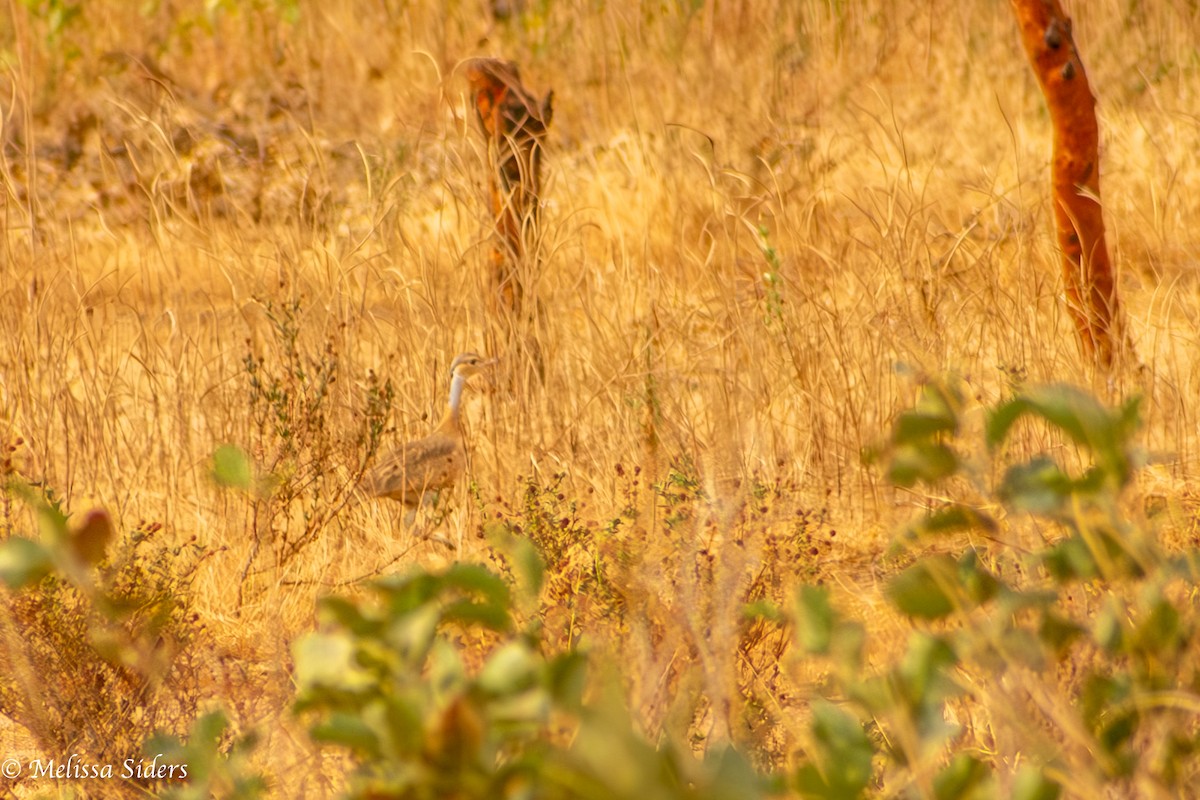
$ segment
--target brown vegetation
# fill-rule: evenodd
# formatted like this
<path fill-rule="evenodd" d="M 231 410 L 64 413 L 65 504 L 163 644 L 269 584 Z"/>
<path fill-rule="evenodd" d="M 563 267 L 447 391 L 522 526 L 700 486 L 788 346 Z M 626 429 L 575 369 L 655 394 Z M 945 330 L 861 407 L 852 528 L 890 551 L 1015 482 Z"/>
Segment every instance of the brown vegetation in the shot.
<path fill-rule="evenodd" d="M 647 733 L 668 733 L 703 751 L 731 739 L 764 766 L 787 765 L 801 747 L 811 699 L 828 678 L 823 668 L 795 655 L 788 630 L 742 615 L 745 602 L 787 600 L 801 583 L 821 583 L 865 632 L 868 665 L 895 658 L 916 626 L 890 608 L 880 588 L 907 563 L 887 550 L 894 529 L 948 499 L 981 504 L 971 472 L 939 491 L 893 489 L 863 457 L 916 396 L 915 377 L 950 371 L 965 377 L 963 427 L 1019 386 L 1055 379 L 1085 385 L 1109 401 L 1141 390 L 1145 423 L 1135 442 L 1149 457 L 1121 511 L 1154 508 L 1166 548 L 1197 546 L 1200 365 L 1197 346 L 1200 171 L 1194 56 L 1200 14 L 1187 2 L 1078 4 L 1072 39 L 1104 57 L 1089 65 L 1105 96 L 1107 241 L 1125 264 L 1122 305 L 1148 371 L 1097 376 L 1080 361 L 1056 272 L 1061 259 L 1047 221 L 1062 210 L 1038 186 L 1050 139 L 1025 62 L 1013 57 L 1012 10 L 984 0 L 839 3 L 533 3 L 498 26 L 469 4 L 285 0 L 244 3 L 90 1 L 57 26 L 46 2 L 6 4 L 0 34 L 0 441 L 23 441 L 4 473 L 61 497 L 65 512 L 109 508 L 117 535 L 109 553 L 135 553 L 143 571 L 180 549 L 159 581 L 182 599 L 157 680 L 138 684 L 100 658 L 66 672 L 47 643 L 45 693 L 90 694 L 100 733 L 129 721 L 118 698 L 150 686 L 161 700 L 142 716 L 176 731 L 195 707 L 223 706 L 236 730 L 262 733 L 253 759 L 281 797 L 335 797 L 344 784 L 345 761 L 317 751 L 294 716 L 292 641 L 315 628 L 315 599 L 413 565 L 502 561 L 488 536 L 508 530 L 535 541 L 550 563 L 545 592 L 534 601 L 552 648 L 583 641 L 624 672 L 622 699 Z M 393 507 L 349 500 L 375 446 L 428 434 L 445 404 L 445 364 L 482 340 L 499 287 L 480 243 L 479 101 L 453 69 L 479 51 L 503 53 L 558 88 L 553 179 L 497 220 L 517 231 L 546 203 L 536 297 L 548 310 L 530 333 L 547 358 L 540 392 L 465 396 L 475 454 L 440 526 L 451 554 L 398 530 Z M 1069 663 L 1056 675 L 1016 669 L 955 702 L 956 746 L 1012 767 L 1049 740 L 1086 663 Z M 483 94 L 500 148 L 506 98 L 538 142 L 547 120 L 541 102 L 507 88 Z M 215 450 L 228 442 L 253 456 L 255 492 L 220 489 L 209 478 Z M 70 635 L 86 623 L 22 600 L 6 617 L 31 649 L 56 619 Z M 2 749 L 23 755 L 58 747 L 33 718 L 12 711 L 0 724 Z M 1005 445 L 1017 456 L 1048 451 L 1077 466 L 1077 449 L 1061 438 L 1021 426 Z M 5 534 L 37 535 L 38 515 L 5 493 Z M 1045 528 L 1015 520 L 1013 550 L 1044 545 Z M 1074 599 L 1086 611 L 1109 602 L 1082 584 Z M 496 197 L 533 168 L 495 175 Z M 80 731 L 63 703 L 48 727 Z M 38 784 L 14 790 L 67 795 L 75 787 Z M 1078 734 L 1071 751 L 1086 756 L 1089 736 Z M 142 519 L 162 522 L 148 545 Z"/>

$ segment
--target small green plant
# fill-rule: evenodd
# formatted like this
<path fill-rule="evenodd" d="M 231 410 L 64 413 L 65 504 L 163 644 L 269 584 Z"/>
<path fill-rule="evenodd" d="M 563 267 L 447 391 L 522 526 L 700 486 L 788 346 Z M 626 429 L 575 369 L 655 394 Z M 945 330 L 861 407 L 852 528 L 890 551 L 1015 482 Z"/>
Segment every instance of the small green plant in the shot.
<path fill-rule="evenodd" d="M 20 0 L 19 4 L 33 18 L 45 26 L 45 44 L 48 52 L 52 54 L 60 71 L 68 65 L 82 56 L 80 45 L 65 36 L 74 27 L 84 22 L 84 11 L 83 4 L 77 0 Z M 59 72 L 55 69 L 54 78 L 58 77 Z"/>
<path fill-rule="evenodd" d="M 263 356 L 250 351 L 243 359 L 249 406 L 253 422 L 251 451 L 255 462 L 261 465 L 257 472 L 250 469 L 250 457 L 237 455 L 237 448 L 217 450 L 213 471 L 218 482 L 248 490 L 254 508 L 252 546 L 243 570 L 242 584 L 265 545 L 279 566 L 286 565 L 314 540 L 345 508 L 382 439 L 395 394 L 390 381 L 380 381 L 374 372 L 367 372 L 365 398 L 348 427 L 354 431 L 352 442 L 337 437 L 334 431 L 343 430 L 332 393 L 342 371 L 335 337 L 327 337 L 319 354 L 306 352 L 301 334 L 302 301 L 296 298 L 282 303 L 262 301 L 272 332 L 271 350 Z M 347 460 L 354 464 L 347 474 L 334 468 Z"/>
<path fill-rule="evenodd" d="M 47 760 L 76 754 L 92 765 L 107 765 L 125 785 L 147 787 L 157 779 L 126 768 L 141 765 L 141 741 L 155 730 L 182 732 L 192 722 L 200 697 L 200 662 L 196 643 L 202 633 L 188 602 L 188 589 L 201 555 L 192 545 L 170 546 L 160 541 L 161 524 L 144 522 L 118 539 L 110 514 L 97 508 L 74 520 L 50 490 L 38 491 L 10 473 L 4 488 L 7 536 L 0 540 L 0 578 L 6 586 L 0 596 L 0 713 L 25 728 Z M 13 498 L 32 512 L 40 534 L 21 535 Z"/>
<path fill-rule="evenodd" d="M 781 284 L 782 261 L 777 251 L 770 241 L 770 230 L 765 226 L 759 226 L 755 231 L 758 245 L 766 263 L 766 269 L 762 275 L 766 306 L 763 322 L 768 328 L 777 327 L 781 333 L 786 333 L 783 314 L 784 300 Z"/>
<path fill-rule="evenodd" d="M 555 473 L 545 483 L 533 475 L 518 480 L 521 490 L 519 504 L 501 503 L 497 509 L 480 504 L 482 515 L 489 519 L 482 528 L 492 545 L 493 562 L 504 575 L 512 575 L 512 560 L 527 561 L 526 550 L 530 549 L 538 562 L 546 565 L 549 573 L 544 591 L 548 598 L 541 608 L 542 619 L 548 630 L 557 632 L 562 642 L 573 642 L 588 620 L 595 616 L 612 613 L 617 602 L 609 576 L 611 554 L 603 546 L 608 535 L 599 533 L 594 525 L 584 519 L 582 502 L 570 496 L 566 473 Z"/>
<path fill-rule="evenodd" d="M 793 784 L 802 796 L 824 798 L 903 794 L 948 798 L 995 796 L 1002 782 L 1019 798 L 1177 793 L 1200 777 L 1197 741 L 1200 713 L 1196 606 L 1177 587 L 1197 581 L 1198 554 L 1166 554 L 1146 527 L 1132 522 L 1123 499 L 1139 460 L 1132 440 L 1138 425 L 1138 400 L 1111 410 L 1075 387 L 1059 385 L 1028 387 L 987 414 L 983 442 L 986 463 L 1004 459 L 1019 426 L 1040 423 L 1087 463 L 1080 472 L 1042 453 L 1010 464 L 983 463 L 959 438 L 964 396 L 951 382 L 924 385 L 916 408 L 899 416 L 886 449 L 888 477 L 899 486 L 966 484 L 981 494 L 982 502 L 946 501 L 904 532 L 899 542 L 909 549 L 940 539 L 939 552 L 923 556 L 888 580 L 886 596 L 915 625 L 903 656 L 879 670 L 865 669 L 866 628 L 836 612 L 826 588 L 802 587 L 791 609 L 802 651 L 829 659 L 833 704 L 815 703 L 810 748 Z M 958 719 L 968 716 L 998 742 L 1019 742 L 1019 750 L 988 751 Z M 1016 546 L 1016 530 L 1031 521 L 1046 541 L 1031 549 Z M 966 535 L 973 544 L 945 553 L 947 537 Z"/>
<path fill-rule="evenodd" d="M 479 566 L 457 565 L 437 573 L 421 572 L 376 582 L 364 601 L 331 598 L 321 602 L 322 629 L 294 645 L 299 693 L 297 712 L 314 718 L 313 738 L 349 749 L 358 763 L 348 796 L 354 798 L 637 798 L 752 798 L 765 796 L 767 782 L 731 751 L 697 761 L 668 742 L 656 749 L 634 732 L 615 681 L 598 680 L 588 689 L 586 654 L 577 650 L 545 655 L 537 622 L 519 627 L 511 589 L 500 577 Z M 529 571 L 523 592 L 536 597 L 541 568 Z M 483 648 L 482 660 L 471 654 Z"/>
<path fill-rule="evenodd" d="M 186 775 L 183 779 L 168 783 L 164 792 L 159 795 L 163 800 L 208 800 L 213 797 L 231 800 L 255 800 L 265 794 L 268 787 L 267 780 L 249 764 L 248 757 L 257 745 L 257 738 L 252 734 L 234 737 L 228 720 L 221 711 L 212 711 L 198 718 L 185 738 L 156 733 L 143 746 L 144 759 L 158 760 L 165 764 L 186 765 Z"/>
<path fill-rule="evenodd" d="M 532 476 L 525 481 L 523 496 L 521 520 L 514 524 L 512 533 L 528 536 L 537 548 L 543 560 L 553 568 L 563 565 L 572 549 L 587 544 L 592 538 L 591 532 L 580 518 L 577 500 L 567 498 L 563 483 L 566 477 L 566 473 L 558 473 L 552 476 L 549 483 L 541 484 Z"/>

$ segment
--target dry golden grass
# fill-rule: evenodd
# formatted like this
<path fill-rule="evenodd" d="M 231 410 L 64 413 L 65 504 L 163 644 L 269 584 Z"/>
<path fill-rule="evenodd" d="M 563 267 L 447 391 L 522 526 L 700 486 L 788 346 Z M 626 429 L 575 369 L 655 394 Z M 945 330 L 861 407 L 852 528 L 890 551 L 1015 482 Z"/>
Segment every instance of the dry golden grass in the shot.
<path fill-rule="evenodd" d="M 822 579 L 870 629 L 872 653 L 895 652 L 909 628 L 878 596 L 889 532 L 932 499 L 891 489 L 859 456 L 914 397 L 914 374 L 952 372 L 964 377 L 980 406 L 997 402 L 1017 380 L 1078 382 L 1109 400 L 1145 392 L 1146 493 L 1189 499 L 1200 467 L 1200 280 L 1200 162 L 1198 12 L 1182 0 L 1151 4 L 1110 0 L 1074 4 L 1077 41 L 1100 99 L 1106 220 L 1142 367 L 1103 377 L 1083 365 L 1063 306 L 1048 198 L 1049 123 L 1004 2 L 736 3 L 529 2 L 526 15 L 496 24 L 484 3 L 134 3 L 98 0 L 56 32 L 45 12 L 64 3 L 9 3 L 0 25 L 3 234 L 0 257 L 0 438 L 25 442 L 14 454 L 19 475 L 55 488 L 72 512 L 106 506 L 124 529 L 156 520 L 178 544 L 196 539 L 208 552 L 190 589 L 204 630 L 210 697 L 267 740 L 259 756 L 282 798 L 334 793 L 341 762 L 311 762 L 313 748 L 290 714 L 289 642 L 313 626 L 316 596 L 404 565 L 487 558 L 487 520 L 527 518 L 526 485 L 586 539 L 625 521 L 606 541 L 619 600 L 575 595 L 578 567 L 565 555 L 552 591 L 563 638 L 585 634 L 630 663 L 629 699 L 646 728 L 753 742 L 765 763 L 785 763 L 812 675 L 768 641 L 738 653 L 737 610 L 754 580 L 778 595 L 802 579 Z M 557 92 L 545 174 L 544 261 L 535 289 L 544 313 L 521 325 L 546 357 L 544 382 L 516 355 L 466 397 L 477 498 L 464 486 L 438 531 L 457 545 L 451 552 L 410 535 L 390 504 L 353 501 L 313 531 L 312 542 L 288 559 L 252 551 L 255 530 L 302 529 L 305 497 L 286 510 L 214 487 L 208 471 L 214 449 L 231 441 L 284 472 L 314 457 L 311 440 L 285 458 L 256 422 L 245 358 L 279 370 L 285 359 L 272 315 L 298 301 L 296 350 L 309 373 L 337 358 L 337 377 L 321 407 L 332 469 L 315 479 L 328 492 L 351 480 L 363 450 L 355 443 L 372 371 L 396 389 L 384 447 L 426 432 L 440 415 L 450 358 L 485 345 L 485 266 L 489 251 L 484 159 L 457 64 L 476 54 L 515 59 L 534 93 Z M 671 519 L 670 471 L 699 481 Z M 1166 535 L 1195 544 L 1194 505 Z M 0 730 L 1 750 L 28 746 L 12 726 Z M 756 716 L 743 708 L 748 698 L 774 705 Z M 1029 433 L 1025 447 L 1053 446 Z"/>

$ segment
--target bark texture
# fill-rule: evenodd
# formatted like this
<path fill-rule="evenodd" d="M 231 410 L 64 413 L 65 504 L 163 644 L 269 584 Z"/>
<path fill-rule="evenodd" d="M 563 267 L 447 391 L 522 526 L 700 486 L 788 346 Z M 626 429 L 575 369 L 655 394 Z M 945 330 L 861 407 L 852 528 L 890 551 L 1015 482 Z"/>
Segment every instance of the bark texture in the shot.
<path fill-rule="evenodd" d="M 1065 290 L 1068 304 L 1084 353 L 1107 368 L 1128 349 L 1114 271 L 1108 255 L 1102 214 L 1098 149 L 1099 135 L 1095 109 L 1095 100 L 1073 38 L 1071 22 L 1058 0 L 1011 0 L 1026 53 L 1045 96 L 1053 128 L 1052 181 L 1055 219 L 1062 260 Z"/>
<path fill-rule="evenodd" d="M 493 310 L 521 311 L 525 288 L 522 279 L 522 265 L 527 273 L 533 266 L 525 260 L 535 247 L 538 231 L 542 157 L 546 132 L 552 117 L 552 91 L 540 100 L 525 90 L 515 63 L 493 58 L 475 58 L 466 63 L 466 73 L 480 129 L 488 145 L 489 196 L 496 232 L 491 257 L 491 282 Z"/>

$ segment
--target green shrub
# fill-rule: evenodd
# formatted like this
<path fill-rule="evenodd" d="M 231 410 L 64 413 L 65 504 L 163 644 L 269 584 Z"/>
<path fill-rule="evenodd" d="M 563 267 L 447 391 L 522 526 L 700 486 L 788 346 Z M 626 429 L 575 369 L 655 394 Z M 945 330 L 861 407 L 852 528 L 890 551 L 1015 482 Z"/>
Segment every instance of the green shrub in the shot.
<path fill-rule="evenodd" d="M 800 586 L 785 609 L 774 603 L 775 591 L 757 592 L 745 609 L 753 627 L 792 625 L 796 650 L 825 664 L 826 676 L 791 712 L 803 716 L 806 735 L 788 768 L 766 775 L 749 766 L 759 754 L 715 747 L 696 757 L 666 733 L 654 744 L 636 729 L 625 706 L 628 676 L 600 655 L 543 639 L 544 565 L 539 555 L 575 533 L 577 518 L 556 485 L 527 490 L 523 518 L 534 538 L 507 537 L 506 580 L 481 566 L 465 565 L 377 580 L 360 599 L 329 598 L 321 602 L 321 629 L 294 644 L 299 714 L 310 721 L 314 740 L 349 751 L 355 766 L 346 795 L 352 798 L 606 798 L 902 797 L 1051 799 L 1066 796 L 1179 796 L 1200 777 L 1200 680 L 1196 609 L 1191 599 L 1200 564 L 1197 553 L 1167 552 L 1125 498 L 1137 469 L 1137 401 L 1112 410 L 1071 386 L 1031 387 L 986 413 L 982 427 L 968 424 L 963 395 L 953 385 L 930 383 L 913 410 L 900 415 L 882 452 L 891 480 L 904 487 L 934 486 L 943 500 L 903 531 L 883 595 L 912 626 L 902 653 L 867 659 L 872 628 L 839 612 L 827 587 Z M 1035 430 L 1065 458 L 1014 457 Z"/>
<path fill-rule="evenodd" d="M 625 710 L 618 680 L 595 680 L 589 690 L 585 672 L 589 659 L 578 649 L 550 656 L 543 652 L 537 623 L 519 627 L 509 585 L 479 565 L 457 565 L 441 572 L 388 578 L 371 585 L 369 601 L 329 598 L 321 604 L 323 627 L 294 646 L 299 690 L 298 712 L 315 719 L 311 733 L 316 740 L 349 749 L 358 764 L 348 796 L 355 798 L 718 798 L 763 797 L 767 784 L 732 750 L 698 761 L 668 742 L 657 749 L 636 733 Z M 532 569 L 528 577 L 536 586 L 541 569 Z"/>
<path fill-rule="evenodd" d="M 1124 500 L 1139 460 L 1132 440 L 1138 425 L 1138 400 L 1110 410 L 1079 389 L 1061 385 L 1030 387 L 986 414 L 983 449 L 962 441 L 963 395 L 951 384 L 930 383 L 914 409 L 899 416 L 886 449 L 888 477 L 900 486 L 928 485 L 947 498 L 955 481 L 978 494 L 971 502 L 946 500 L 908 528 L 899 540 L 906 548 L 936 547 L 887 581 L 886 595 L 914 623 L 906 651 L 898 662 L 868 671 L 862 653 L 867 634 L 862 624 L 839 616 L 825 588 L 803 587 L 792 610 L 804 652 L 829 658 L 837 706 L 814 703 L 813 746 L 793 785 L 803 797 L 846 797 L 874 794 L 940 797 L 1177 796 L 1200 777 L 1200 675 L 1197 671 L 1197 610 L 1190 597 L 1200 559 L 1196 553 L 1168 554 Z M 1023 425 L 1038 425 L 1086 466 L 1075 470 L 1044 453 L 1008 463 L 1015 432 Z M 1034 548 L 1023 544 L 1027 527 L 1042 539 Z"/>
<path fill-rule="evenodd" d="M 116 541 L 112 518 L 103 510 L 94 510 L 72 523 L 51 491 L 40 493 L 11 475 L 4 489 L 7 537 L 0 541 L 0 578 L 7 587 L 0 595 L 0 712 L 29 732 L 44 760 L 63 761 L 74 754 L 88 764 L 110 765 L 117 780 L 102 780 L 105 796 L 154 783 L 137 774 L 123 775 L 125 764 L 142 765 L 142 740 L 158 729 L 182 734 L 190 726 L 201 698 L 198 642 L 202 632 L 190 607 L 188 589 L 200 556 L 192 546 L 172 547 L 160 542 L 161 524 L 145 522 Z M 26 503 L 40 527 L 40 536 L 18 536 L 14 497 Z"/>
<path fill-rule="evenodd" d="M 262 353 L 248 352 L 242 360 L 252 427 L 247 446 L 259 468 L 256 475 L 250 468 L 250 459 L 229 446 L 217 451 L 213 470 L 219 482 L 246 490 L 253 508 L 250 551 L 243 569 L 239 595 L 260 554 L 269 554 L 275 566 L 284 567 L 323 533 L 355 496 L 355 488 L 380 445 L 395 393 L 389 381 L 380 382 L 373 372 L 366 376 L 367 391 L 361 408 L 349 409 L 336 403 L 332 392 L 342 373 L 336 336 L 327 337 L 318 351 L 312 351 L 302 338 L 302 301 L 295 299 L 279 303 L 270 300 L 262 301 L 272 335 Z M 349 462 L 349 470 L 338 468 Z M 348 436 L 335 433 L 348 430 Z"/>

